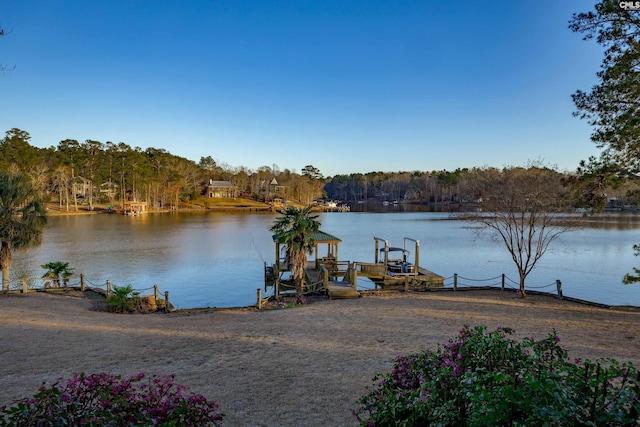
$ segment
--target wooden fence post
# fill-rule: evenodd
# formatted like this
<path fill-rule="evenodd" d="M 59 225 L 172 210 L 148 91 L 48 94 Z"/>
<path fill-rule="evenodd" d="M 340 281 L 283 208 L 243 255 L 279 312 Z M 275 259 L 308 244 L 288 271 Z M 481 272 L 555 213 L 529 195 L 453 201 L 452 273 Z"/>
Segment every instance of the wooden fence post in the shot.
<path fill-rule="evenodd" d="M 357 290 L 358 278 L 355 262 L 354 261 L 352 273 L 353 275 L 353 286 L 355 290 Z"/>
<path fill-rule="evenodd" d="M 262 307 L 262 290 L 259 288 L 257 288 L 257 301 L 256 305 L 258 310 L 260 310 Z"/>
<path fill-rule="evenodd" d="M 109 280 L 107 280 L 106 285 L 107 290 L 106 291 L 106 295 L 108 299 L 111 295 L 111 281 Z"/>
<path fill-rule="evenodd" d="M 86 290 L 85 279 L 84 273 L 81 273 L 80 275 L 80 279 L 81 291 L 84 292 Z"/>
<path fill-rule="evenodd" d="M 274 283 L 274 298 L 277 302 L 279 299 L 279 278 L 276 278 L 275 282 Z"/>
<path fill-rule="evenodd" d="M 22 285 L 23 289 L 22 291 L 25 295 L 28 291 L 28 287 L 27 278 L 26 274 L 23 274 L 22 277 Z"/>
<path fill-rule="evenodd" d="M 170 312 L 169 303 L 169 291 L 165 291 L 165 313 L 169 313 Z"/>
<path fill-rule="evenodd" d="M 557 291 L 557 295 L 559 299 L 563 299 L 562 284 L 560 280 L 556 280 Z"/>
<path fill-rule="evenodd" d="M 458 277 L 457 273 L 454 273 L 454 280 L 453 285 L 454 291 L 457 291 Z"/>
<path fill-rule="evenodd" d="M 501 286 L 501 290 L 504 291 L 505 287 L 505 275 L 503 272 L 502 277 Z"/>
<path fill-rule="evenodd" d="M 157 284 L 155 284 L 154 287 L 154 297 L 156 301 L 156 304 L 159 299 L 159 288 Z"/>

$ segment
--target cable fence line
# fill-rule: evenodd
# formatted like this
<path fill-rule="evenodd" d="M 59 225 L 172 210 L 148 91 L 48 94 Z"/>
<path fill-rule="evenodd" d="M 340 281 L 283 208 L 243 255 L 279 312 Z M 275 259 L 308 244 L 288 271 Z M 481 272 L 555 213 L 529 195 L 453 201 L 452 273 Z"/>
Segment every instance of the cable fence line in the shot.
<path fill-rule="evenodd" d="M 471 281 L 480 282 L 494 280 L 501 278 L 501 275 L 490 278 L 484 279 L 476 279 L 468 278 L 458 275 L 458 279 L 462 279 Z"/>
<path fill-rule="evenodd" d="M 84 273 L 81 273 L 78 281 L 70 282 L 68 279 L 60 285 L 60 281 L 53 281 L 47 278 L 40 278 L 40 283 L 32 277 L 23 274 L 18 283 L 15 279 L 7 292 L 15 292 L 25 294 L 29 292 L 52 292 L 70 290 L 77 290 L 82 292 L 91 291 L 103 295 L 106 299 L 113 295 L 114 288 L 126 288 L 126 286 L 121 286 L 114 284 L 111 280 L 107 280 L 102 284 L 93 282 L 85 277 Z M 161 298 L 160 291 L 157 283 L 152 286 L 138 289 L 132 287 L 131 292 L 131 296 L 138 297 L 142 292 L 153 290 L 153 295 L 148 295 L 140 298 L 151 300 L 155 303 L 161 303 L 165 308 L 165 312 L 175 311 L 173 307 L 169 302 L 169 291 L 164 291 L 164 298 Z"/>
<path fill-rule="evenodd" d="M 459 288 L 463 288 L 484 287 L 501 287 L 501 283 L 499 282 L 490 283 L 479 285 L 461 282 L 459 281 L 456 286 Z"/>
<path fill-rule="evenodd" d="M 89 283 L 92 287 L 96 287 L 101 286 L 103 285 L 97 285 L 93 283 L 93 282 L 88 279 L 85 279 L 85 281 Z"/>
<path fill-rule="evenodd" d="M 527 286 L 527 288 L 534 289 L 545 289 L 554 286 L 556 286 L 556 282 L 554 282 L 547 285 L 537 286 Z"/>
<path fill-rule="evenodd" d="M 514 284 L 515 285 L 519 286 L 519 282 L 512 279 L 507 276 L 505 276 L 507 280 Z"/>
<path fill-rule="evenodd" d="M 464 277 L 455 273 L 454 275 L 444 279 L 444 284 L 445 288 L 451 288 L 455 291 L 463 289 L 467 290 L 474 289 L 490 289 L 511 290 L 515 291 L 519 290 L 520 282 L 512 279 L 505 274 L 499 276 L 483 279 L 476 279 Z M 564 299 L 562 288 L 562 283 L 559 279 L 554 282 L 546 285 L 535 286 L 527 285 L 526 289 L 536 293 L 555 296 L 560 299 Z M 556 286 L 556 292 L 542 291 Z M 482 284 L 467 283 L 472 282 L 478 283 L 481 282 Z M 495 282 L 496 279 L 500 279 L 499 281 Z M 485 282 L 495 281 L 490 283 Z"/>

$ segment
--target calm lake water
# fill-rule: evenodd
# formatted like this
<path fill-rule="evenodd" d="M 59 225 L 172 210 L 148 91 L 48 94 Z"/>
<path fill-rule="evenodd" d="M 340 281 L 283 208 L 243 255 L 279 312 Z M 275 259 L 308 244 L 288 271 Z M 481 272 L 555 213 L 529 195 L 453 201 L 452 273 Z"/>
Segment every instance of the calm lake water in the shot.
<path fill-rule="evenodd" d="M 120 286 L 130 284 L 140 290 L 159 284 L 161 292 L 170 291 L 171 302 L 178 308 L 247 306 L 255 302 L 256 289 L 263 286 L 263 261 L 272 262 L 275 256 L 271 235 L 268 230 L 276 216 L 271 214 L 245 214 L 227 213 L 175 214 L 152 214 L 136 217 L 116 215 L 93 215 L 50 218 L 41 247 L 14 255 L 12 278 L 27 274 L 36 281 L 44 272 L 40 265 L 53 261 L 68 261 L 78 274 L 70 283 L 79 283 L 79 273 L 83 272 L 90 283 L 103 286 L 107 279 Z M 374 235 L 388 240 L 392 246 L 402 246 L 404 237 L 420 239 L 420 265 L 446 277 L 459 273 L 461 283 L 476 284 L 468 279 L 486 279 L 504 274 L 517 281 L 517 271 L 503 246 L 477 234 L 467 223 L 452 219 L 445 213 L 411 212 L 365 213 L 320 213 L 322 229 L 343 239 L 339 249 L 339 260 L 374 262 Z M 562 280 L 564 295 L 612 305 L 640 305 L 640 284 L 624 286 L 621 282 L 622 275 L 640 264 L 640 258 L 633 256 L 632 244 L 640 243 L 640 215 L 620 214 L 593 221 L 588 227 L 562 235 L 550 248 L 528 279 L 528 285 L 534 287 L 545 286 Z M 555 291 L 555 286 L 542 290 Z"/>

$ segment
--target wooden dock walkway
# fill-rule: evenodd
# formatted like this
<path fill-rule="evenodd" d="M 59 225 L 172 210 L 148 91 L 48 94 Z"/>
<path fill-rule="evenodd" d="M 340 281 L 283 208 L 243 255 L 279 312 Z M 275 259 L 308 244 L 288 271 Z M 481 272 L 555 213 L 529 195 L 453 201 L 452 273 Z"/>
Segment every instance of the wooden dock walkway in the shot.
<path fill-rule="evenodd" d="M 384 264 L 378 263 L 357 263 L 356 267 L 359 275 L 370 279 L 378 286 L 382 289 L 395 289 L 399 287 L 419 288 L 444 287 L 444 277 L 422 267 L 419 267 L 417 273 L 413 272 L 409 273 L 395 272 L 388 271 Z"/>
<path fill-rule="evenodd" d="M 327 289 L 327 294 L 330 299 L 339 298 L 358 298 L 359 296 L 357 289 L 353 286 L 344 283 L 338 282 L 329 282 Z"/>
<path fill-rule="evenodd" d="M 358 298 L 357 286 L 348 281 L 341 280 L 327 280 L 325 287 L 326 294 L 332 299 L 335 298 Z M 323 271 L 315 269 L 315 264 L 309 262 L 305 270 L 309 283 L 317 283 L 324 280 L 323 275 Z"/>

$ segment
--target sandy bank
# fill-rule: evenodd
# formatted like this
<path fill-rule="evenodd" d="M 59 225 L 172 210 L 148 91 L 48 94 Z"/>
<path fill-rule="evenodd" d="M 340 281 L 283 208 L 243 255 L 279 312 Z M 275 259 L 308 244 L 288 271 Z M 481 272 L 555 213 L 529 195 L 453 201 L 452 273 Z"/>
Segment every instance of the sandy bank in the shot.
<path fill-rule="evenodd" d="M 227 415 L 225 424 L 231 426 L 340 426 L 357 425 L 350 412 L 375 373 L 388 370 L 395 356 L 448 341 L 463 325 L 512 326 L 519 335 L 545 336 L 555 328 L 572 357 L 588 358 L 613 357 L 640 365 L 640 312 L 607 310 L 563 302 L 550 297 L 532 296 L 523 301 L 508 293 L 480 291 L 460 293 L 403 295 L 336 301 L 320 301 L 306 307 L 271 311 L 231 310 L 207 313 L 136 315 L 118 315 L 92 310 L 93 302 L 80 294 L 64 295 L 38 294 L 0 296 L 0 351 L 1 403 L 32 394 L 43 381 L 77 372 L 111 372 L 128 375 L 142 371 L 155 374 L 176 374 L 177 380 L 219 402 Z"/>

